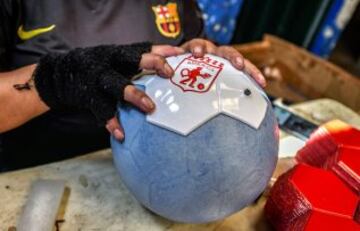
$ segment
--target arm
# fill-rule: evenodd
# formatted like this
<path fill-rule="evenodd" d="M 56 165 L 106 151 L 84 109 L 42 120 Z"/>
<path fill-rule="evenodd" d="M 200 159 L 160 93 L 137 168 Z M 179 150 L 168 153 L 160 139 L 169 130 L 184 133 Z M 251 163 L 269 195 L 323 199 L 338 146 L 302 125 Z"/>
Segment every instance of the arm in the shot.
<path fill-rule="evenodd" d="M 0 73 L 0 133 L 10 130 L 51 109 L 65 110 L 69 108 L 76 109 L 89 109 L 98 119 L 100 124 L 104 124 L 109 131 L 119 139 L 123 138 L 121 127 L 115 116 L 117 102 L 129 102 L 145 112 L 150 112 L 154 109 L 154 105 L 150 98 L 142 91 L 131 85 L 130 78 L 140 69 L 155 70 L 161 77 L 169 77 L 174 73 L 165 60 L 165 57 L 184 53 L 181 48 L 169 46 L 146 46 L 141 48 L 137 44 L 125 46 L 105 46 L 73 50 L 66 54 L 51 54 L 42 58 L 37 65 L 31 65 L 9 72 Z M 23 85 L 29 82 L 29 88 L 17 89 L 13 86 L 19 84 Z"/>
<path fill-rule="evenodd" d="M 30 79 L 33 72 L 36 66 L 34 65 L 31 65 L 9 72 L 0 73 L 0 103 L 1 107 L 0 118 L 0 133 L 1 133 L 14 128 L 49 110 L 49 108 L 40 98 L 35 88 L 32 88 L 32 90 L 23 90 L 19 91 L 14 88 L 14 84 L 24 83 Z"/>

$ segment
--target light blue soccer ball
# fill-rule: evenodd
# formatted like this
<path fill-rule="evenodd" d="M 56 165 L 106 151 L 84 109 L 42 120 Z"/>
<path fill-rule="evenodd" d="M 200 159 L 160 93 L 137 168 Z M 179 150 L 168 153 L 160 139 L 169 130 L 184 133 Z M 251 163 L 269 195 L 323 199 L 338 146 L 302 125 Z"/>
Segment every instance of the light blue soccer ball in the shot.
<path fill-rule="evenodd" d="M 118 109 L 125 133 L 125 139 L 122 143 L 111 137 L 111 145 L 116 166 L 124 183 L 140 203 L 154 212 L 171 220 L 189 223 L 205 223 L 223 218 L 240 210 L 251 203 L 260 196 L 270 180 L 277 161 L 278 146 L 277 123 L 270 102 L 266 99 L 268 104 L 265 116 L 258 130 L 240 121 L 223 114 L 219 114 L 185 136 L 147 122 L 144 114 L 132 106 L 126 106 Z"/>

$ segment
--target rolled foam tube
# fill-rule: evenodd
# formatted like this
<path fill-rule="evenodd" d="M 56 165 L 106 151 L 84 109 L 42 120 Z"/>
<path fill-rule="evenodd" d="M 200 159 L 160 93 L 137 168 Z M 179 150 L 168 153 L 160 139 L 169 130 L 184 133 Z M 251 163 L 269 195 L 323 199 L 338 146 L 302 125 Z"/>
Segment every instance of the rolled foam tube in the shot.
<path fill-rule="evenodd" d="M 38 180 L 33 183 L 28 199 L 22 214 L 18 222 L 17 231 L 52 231 L 54 227 L 55 221 L 61 201 L 65 188 L 65 182 L 61 180 Z"/>

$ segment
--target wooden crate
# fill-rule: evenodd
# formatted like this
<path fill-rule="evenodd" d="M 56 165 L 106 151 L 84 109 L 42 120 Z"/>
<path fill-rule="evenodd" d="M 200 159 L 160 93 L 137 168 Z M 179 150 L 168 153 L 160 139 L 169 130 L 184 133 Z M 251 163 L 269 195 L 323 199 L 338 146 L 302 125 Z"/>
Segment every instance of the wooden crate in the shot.
<path fill-rule="evenodd" d="M 267 78 L 268 84 L 266 90 L 268 94 L 276 97 L 280 97 L 293 102 L 300 102 L 312 99 L 323 98 L 331 98 L 349 107 L 360 114 L 360 79 L 354 76 L 337 66 L 312 54 L 306 50 L 279 38 L 271 35 L 265 35 L 263 41 L 233 46 L 238 50 L 247 58 L 261 69 Z"/>

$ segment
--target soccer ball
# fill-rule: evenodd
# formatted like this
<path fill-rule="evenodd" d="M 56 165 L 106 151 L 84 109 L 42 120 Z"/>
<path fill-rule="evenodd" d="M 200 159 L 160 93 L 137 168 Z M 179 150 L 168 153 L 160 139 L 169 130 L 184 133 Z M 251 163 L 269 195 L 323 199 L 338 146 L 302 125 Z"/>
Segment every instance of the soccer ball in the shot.
<path fill-rule="evenodd" d="M 223 218 L 240 210 L 251 203 L 260 196 L 270 180 L 277 161 L 278 145 L 278 128 L 271 104 L 262 90 L 247 74 L 235 69 L 227 60 L 208 54 L 203 58 L 194 58 L 189 54 L 168 58 L 169 63 L 174 69 L 176 74 L 170 79 L 163 79 L 156 76 L 145 76 L 134 84 L 143 89 L 157 103 L 154 114 L 146 115 L 130 105 L 119 107 L 119 117 L 125 132 L 125 139 L 121 143 L 112 137 L 111 144 L 116 167 L 124 183 L 139 202 L 154 212 L 166 218 L 176 221 L 190 223 L 205 223 Z"/>

